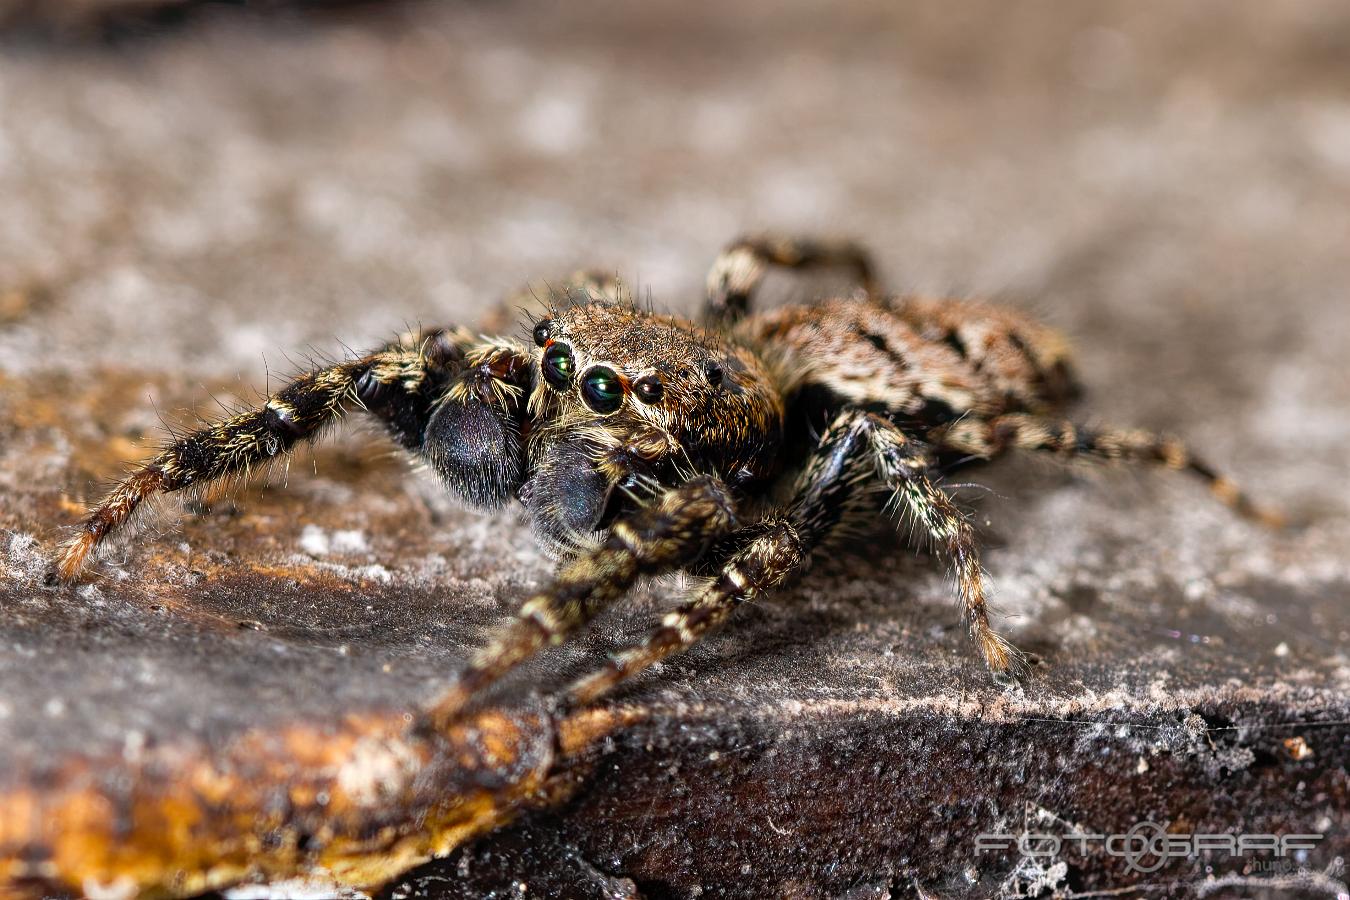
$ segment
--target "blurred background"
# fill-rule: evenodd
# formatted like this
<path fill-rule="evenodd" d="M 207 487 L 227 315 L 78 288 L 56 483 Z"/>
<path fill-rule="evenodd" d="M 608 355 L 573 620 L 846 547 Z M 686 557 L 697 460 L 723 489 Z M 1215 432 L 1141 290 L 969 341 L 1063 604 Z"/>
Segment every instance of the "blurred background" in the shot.
<path fill-rule="evenodd" d="M 720 245 L 741 232 L 768 229 L 855 234 L 877 249 L 888 283 L 899 289 L 991 295 L 1035 308 L 1079 339 L 1087 382 L 1113 417 L 1175 427 L 1199 416 L 1200 437 L 1308 451 L 1345 436 L 1346 379 L 1326 383 L 1350 333 L 1350 202 L 1350 8 L 1341 2 L 965 3 L 555 3 L 219 4 L 0 1 L 6 37 L 0 71 L 0 367 L 144 367 L 254 384 L 284 350 L 375 344 L 406 322 L 472 322 L 526 282 L 592 264 L 618 270 L 673 310 L 693 310 L 705 268 Z M 1136 402 L 1135 379 L 1173 388 Z"/>

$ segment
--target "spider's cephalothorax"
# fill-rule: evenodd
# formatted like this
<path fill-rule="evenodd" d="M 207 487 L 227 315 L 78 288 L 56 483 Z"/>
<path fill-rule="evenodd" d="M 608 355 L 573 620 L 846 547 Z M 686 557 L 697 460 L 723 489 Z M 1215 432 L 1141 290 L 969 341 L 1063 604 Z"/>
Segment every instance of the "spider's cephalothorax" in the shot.
<path fill-rule="evenodd" d="M 853 244 L 791 239 L 740 240 L 724 250 L 709 275 L 706 319 L 701 326 L 613 300 L 614 285 L 585 277 L 559 296 L 525 342 L 481 338 L 459 327 L 410 334 L 373 353 L 300 376 L 256 408 L 175 441 L 110 492 L 64 549 L 59 574 L 74 579 L 90 552 L 130 535 L 144 502 L 161 494 L 196 491 L 281 456 L 356 406 L 382 420 L 397 443 L 426 460 L 453 492 L 473 507 L 494 508 L 518 497 L 543 545 L 562 559 L 554 582 L 529 600 L 499 637 L 477 655 L 430 714 L 434 722 L 454 716 L 467 700 L 545 645 L 562 641 L 644 576 L 687 570 L 712 577 L 642 641 L 569 689 L 568 702 L 585 703 L 718 626 L 737 604 L 757 597 L 800 571 L 846 517 L 882 497 L 952 560 L 970 632 L 994 674 L 1016 674 L 1022 658 L 990 625 L 974 532 L 936 479 L 960 461 L 989 459 L 1011 448 L 1049 452 L 1059 457 L 1144 462 L 1198 474 L 1219 498 L 1250 518 L 1276 521 L 1176 441 L 1144 431 L 1081 427 L 1055 415 L 1073 392 L 1065 343 L 1055 332 L 1011 310 L 964 301 L 882 297 L 876 293 L 868 255 Z M 850 298 L 751 314 L 750 299 L 769 266 L 797 267 L 851 267 L 864 289 Z"/>
<path fill-rule="evenodd" d="M 586 544 L 594 532 L 610 525 L 618 514 L 662 486 L 674 486 L 696 473 L 717 474 L 732 491 L 752 492 L 772 476 L 782 436 L 784 410 L 782 388 L 769 366 L 748 348 L 720 338 L 686 322 L 641 311 L 631 305 L 595 303 L 583 292 L 580 301 L 554 310 L 532 328 L 538 374 L 528 402 L 530 475 L 520 492 L 537 533 L 551 549 L 562 550 Z"/>

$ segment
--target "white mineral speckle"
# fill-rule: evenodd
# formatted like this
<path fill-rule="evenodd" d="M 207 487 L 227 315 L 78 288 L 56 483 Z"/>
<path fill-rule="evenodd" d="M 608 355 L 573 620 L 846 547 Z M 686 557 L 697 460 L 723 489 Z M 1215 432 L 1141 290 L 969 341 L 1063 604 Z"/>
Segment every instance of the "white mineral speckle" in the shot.
<path fill-rule="evenodd" d="M 381 797 L 398 791 L 409 774 L 416 769 L 419 762 L 407 746 L 397 741 L 368 738 L 357 744 L 348 760 L 337 772 L 337 784 L 353 803 L 370 805 L 379 801 Z"/>
<path fill-rule="evenodd" d="M 330 539 L 324 530 L 318 526 L 310 524 L 303 528 L 300 538 L 300 546 L 303 551 L 312 556 L 325 556 L 331 551 L 331 543 Z"/>
<path fill-rule="evenodd" d="M 122 900 L 136 896 L 136 882 L 129 876 L 123 876 L 111 882 L 103 883 L 91 878 L 84 881 L 82 886 L 85 896 L 93 900 Z"/>
<path fill-rule="evenodd" d="M 326 556 L 330 554 L 362 554 L 370 552 L 370 547 L 365 535 L 361 530 L 336 530 L 330 533 L 316 525 L 310 524 L 303 527 L 299 542 L 303 552 L 314 557 Z"/>
<path fill-rule="evenodd" d="M 8 545 L 8 564 L 3 567 L 12 576 L 18 578 L 37 578 L 41 576 L 47 564 L 39 549 L 37 539 L 31 534 L 20 532 L 11 533 Z"/>
<path fill-rule="evenodd" d="M 376 564 L 362 566 L 353 570 L 356 575 L 360 577 L 384 583 L 390 583 L 393 579 L 393 573 L 388 569 L 382 565 Z"/>
<path fill-rule="evenodd" d="M 240 885 L 225 890 L 221 893 L 228 900 L 279 900 L 284 897 L 290 900 L 322 900 L 322 898 L 341 898 L 341 900 L 368 900 L 370 894 L 329 881 L 319 877 L 312 878 L 283 880 L 268 884 Z"/>
<path fill-rule="evenodd" d="M 347 553 L 352 554 L 369 552 L 370 548 L 364 533 L 359 530 L 338 530 L 332 533 L 331 545 L 332 551 L 338 553 Z"/>

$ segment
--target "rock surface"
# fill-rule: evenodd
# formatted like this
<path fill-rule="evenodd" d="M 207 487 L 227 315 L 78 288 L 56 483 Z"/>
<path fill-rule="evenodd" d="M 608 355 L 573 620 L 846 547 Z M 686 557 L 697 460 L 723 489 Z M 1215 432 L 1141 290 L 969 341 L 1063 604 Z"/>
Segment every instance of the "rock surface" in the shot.
<path fill-rule="evenodd" d="M 273 803 L 281 846 L 238 844 L 238 872 L 290 878 L 331 851 L 389 877 L 428 848 L 407 849 L 418 818 L 453 796 L 475 815 L 446 824 L 446 846 L 507 817 L 522 798 L 539 810 L 384 889 L 387 897 L 525 892 L 572 896 L 1012 896 L 1152 884 L 1172 893 L 1345 892 L 1350 812 L 1350 493 L 1344 486 L 1349 439 L 1350 15 L 1335 2 L 1039 5 L 1017 12 L 991 2 L 968 5 L 699 5 L 407 6 L 314 18 L 207 17 L 111 47 L 11 40 L 0 62 L 0 693 L 0 877 L 61 880 L 50 845 L 72 834 L 131 848 L 190 770 Z M 1033 309 L 1074 336 L 1087 389 L 1084 418 L 1175 430 L 1298 523 L 1277 536 L 1234 520 L 1194 485 L 1171 476 L 1088 476 L 1021 459 L 958 477 L 979 524 L 1008 633 L 1042 660 L 1022 694 L 992 687 L 964 641 L 942 567 L 880 531 L 690 654 L 649 673 L 586 721 L 557 721 L 530 699 L 643 633 L 679 586 L 651 585 L 579 643 L 549 653 L 495 697 L 503 716 L 463 740 L 418 736 L 405 722 L 550 569 L 515 515 L 469 516 L 356 422 L 264 487 L 228 495 L 144 540 L 75 589 L 43 586 L 53 547 L 101 485 L 148 451 L 165 421 L 179 427 L 303 364 L 301 356 L 375 344 L 408 322 L 482 322 L 527 281 L 598 263 L 628 275 L 661 306 L 691 312 L 705 267 L 725 239 L 761 228 L 855 233 L 872 245 L 896 289 L 988 295 Z M 1213 853 L 1145 873 L 1095 847 L 1040 860 L 976 851 L 979 833 L 1121 832 L 1151 821 L 1178 833 L 1325 833 L 1305 859 Z M 509 733 L 485 758 L 497 781 L 442 776 L 436 796 L 415 792 L 456 753 Z M 151 841 L 131 883 L 152 884 L 194 846 L 191 834 L 173 852 Z M 232 827 L 203 788 L 186 805 L 208 810 L 210 848 Z M 81 797 L 79 825 L 53 813 L 55 797 Z M 134 862 L 109 851 L 107 872 Z"/>

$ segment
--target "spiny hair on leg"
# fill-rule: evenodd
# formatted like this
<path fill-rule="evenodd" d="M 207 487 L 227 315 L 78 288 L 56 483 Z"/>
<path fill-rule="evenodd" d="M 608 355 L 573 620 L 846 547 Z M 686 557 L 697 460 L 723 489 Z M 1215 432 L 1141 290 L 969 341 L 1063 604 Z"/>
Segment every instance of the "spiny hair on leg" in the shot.
<path fill-rule="evenodd" d="M 120 482 L 95 507 L 75 535 L 62 547 L 56 574 L 65 581 L 75 579 L 90 555 L 108 542 L 116 545 L 134 536 L 145 501 L 164 494 L 197 491 L 231 478 L 247 478 L 257 466 L 284 457 L 297 441 L 311 439 L 341 416 L 344 404 L 355 399 L 355 379 L 371 367 L 371 357 L 307 373 L 287 384 L 262 404 L 177 438 L 163 447 L 159 453 Z"/>
<path fill-rule="evenodd" d="M 198 484 L 173 487 L 161 465 L 154 461 L 130 472 L 126 477 L 108 488 L 103 498 L 92 510 L 77 532 L 62 545 L 55 574 L 62 581 L 72 581 L 79 575 L 91 556 L 107 559 L 124 553 L 138 536 L 148 531 L 166 530 L 179 520 L 186 506 L 235 492 L 256 478 L 260 471 L 262 483 L 274 483 L 278 467 L 289 468 L 289 456 L 251 465 L 245 470 Z M 154 458 L 160 461 L 174 446 L 170 444 Z"/>
<path fill-rule="evenodd" d="M 701 478 L 668 490 L 655 502 L 618 520 L 595 548 L 565 563 L 551 584 L 531 597 L 498 637 L 476 655 L 458 681 L 434 705 L 428 716 L 433 723 L 446 723 L 496 681 L 544 647 L 560 643 L 633 587 L 638 578 L 651 577 L 686 567 L 703 555 L 712 543 L 733 529 L 737 514 L 729 490 L 718 478 Z"/>

